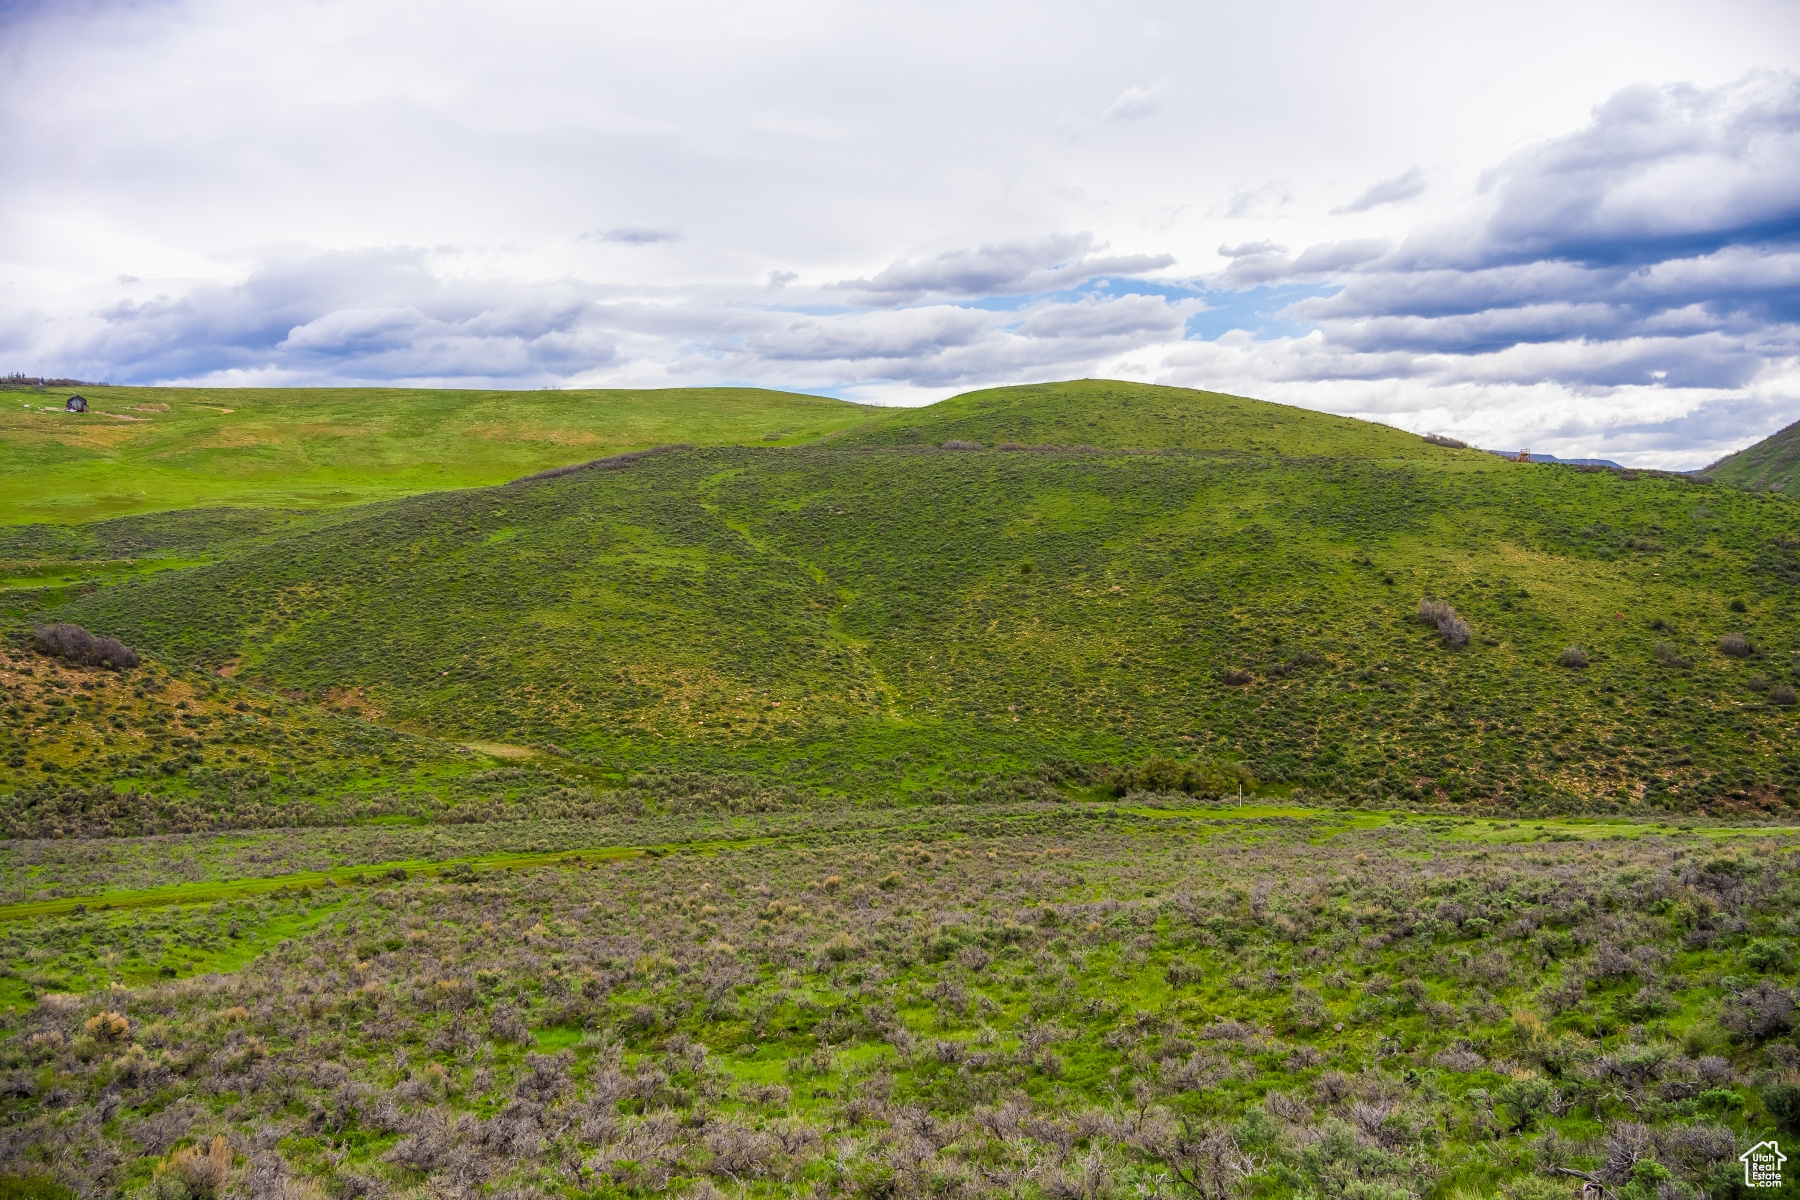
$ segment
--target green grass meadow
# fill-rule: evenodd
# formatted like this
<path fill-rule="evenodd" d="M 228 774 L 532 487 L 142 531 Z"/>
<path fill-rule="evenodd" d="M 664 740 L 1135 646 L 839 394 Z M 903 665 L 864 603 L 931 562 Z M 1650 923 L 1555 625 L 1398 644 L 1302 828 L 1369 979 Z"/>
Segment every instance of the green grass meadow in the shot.
<path fill-rule="evenodd" d="M 467 391 L 404 388 L 256 389 L 82 387 L 91 409 L 83 415 L 62 411 L 70 389 L 0 393 L 0 523 L 78 523 L 131 514 L 220 505 L 313 510 L 417 493 L 491 485 L 544 469 L 668 443 L 782 445 L 817 440 L 866 422 L 869 410 L 833 399 L 750 388 L 705 388 L 674 391 Z"/>
<path fill-rule="evenodd" d="M 1714 1200 L 1800 1192 L 1742 1187 L 1741 1153 L 1800 1132 L 1800 509 L 1775 483 L 1510 462 L 1384 427 L 1211 392 L 1088 380 L 983 390 L 910 411 L 746 388 L 651 392 L 92 389 L 84 417 L 44 411 L 60 394 L 4 392 L 0 419 L 0 1200 L 1164 1200 L 1561 1200 Z M 138 665 L 95 643 L 37 631 L 55 621 L 124 641 Z"/>

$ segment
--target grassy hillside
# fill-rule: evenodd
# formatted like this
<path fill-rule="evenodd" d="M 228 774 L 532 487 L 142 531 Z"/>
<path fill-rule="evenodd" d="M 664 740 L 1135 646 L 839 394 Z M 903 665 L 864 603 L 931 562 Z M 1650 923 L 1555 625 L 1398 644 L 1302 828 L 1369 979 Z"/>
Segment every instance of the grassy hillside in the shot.
<path fill-rule="evenodd" d="M 1156 754 L 1244 761 L 1259 775 L 1335 796 L 1558 807 L 1778 807 L 1800 796 L 1793 693 L 1800 514 L 1790 501 L 1670 478 L 1512 463 L 1271 406 L 1268 420 L 1321 423 L 1310 444 L 1363 443 L 1375 457 L 1313 457 L 1259 448 L 1149 454 L 940 450 L 938 431 L 1052 437 L 1087 412 L 1094 442 L 1144 444 L 1155 404 L 1128 407 L 1116 433 L 1098 385 L 1078 384 L 925 412 L 896 415 L 856 446 L 697 449 L 510 487 L 422 496 L 335 514 L 254 540 L 226 560 L 100 590 L 58 611 L 182 664 L 233 665 L 242 679 L 323 702 L 349 695 L 381 722 L 453 740 L 556 744 L 606 769 L 740 770 L 851 791 L 962 788 L 990 774 L 1075 772 Z M 1452 650 L 1415 612 L 1425 596 L 1449 601 L 1473 629 L 1468 646 Z M 1125 395 L 1179 409 L 1197 394 L 1127 387 Z M 1235 401 L 1239 434 L 1266 415 Z M 1747 657 L 1720 650 L 1727 634 L 1745 634 Z M 1031 425 L 1017 414 L 1039 402 L 1051 417 Z M 1576 647 L 1590 666 L 1558 665 Z"/>
<path fill-rule="evenodd" d="M 998 388 L 964 394 L 921 409 L 896 411 L 846 436 L 843 445 L 871 447 L 935 446 L 947 441 L 1032 447 L 1175 448 L 1210 451 L 1231 450 L 1267 455 L 1440 461 L 1453 452 L 1428 445 L 1418 437 L 1387 426 L 1226 394 L 1108 380 L 1079 381 Z"/>
<path fill-rule="evenodd" d="M 97 588 L 166 571 L 213 561 L 276 531 L 304 526 L 318 514 L 299 511 L 252 508 L 206 508 L 120 517 L 83 524 L 0 524 L 0 616 L 16 619 L 32 611 L 50 608 Z"/>
<path fill-rule="evenodd" d="M 1781 492 L 1791 495 L 1800 495 L 1800 422 L 1796 422 L 1755 444 L 1712 464 L 1704 473 L 1722 482 L 1751 490 Z"/>
<path fill-rule="evenodd" d="M 665 443 L 781 445 L 816 439 L 870 419 L 869 409 L 827 398 L 747 388 L 514 392 L 423 389 L 227 389 L 83 387 L 92 409 L 81 416 L 61 411 L 68 391 L 0 392 L 0 523 L 81 522 L 111 516 L 211 505 L 320 509 L 415 493 L 498 483 L 543 469 Z"/>
<path fill-rule="evenodd" d="M 490 758 L 235 684 L 227 678 L 151 665 L 120 673 L 38 654 L 22 639 L 0 649 L 0 793 L 16 802 L 0 804 L 0 836 L 52 836 L 79 831 L 148 832 L 216 827 L 227 813 L 236 827 L 316 822 L 325 815 L 408 813 L 406 797 L 494 765 Z M 97 787 L 164 797 L 154 805 L 101 803 L 84 794 L 73 806 L 52 803 L 54 793 Z"/>

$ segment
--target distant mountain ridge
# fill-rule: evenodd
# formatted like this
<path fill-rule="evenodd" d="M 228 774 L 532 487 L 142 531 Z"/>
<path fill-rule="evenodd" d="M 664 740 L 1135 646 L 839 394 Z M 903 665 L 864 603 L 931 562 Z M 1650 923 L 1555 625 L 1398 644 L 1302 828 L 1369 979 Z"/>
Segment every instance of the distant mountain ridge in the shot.
<path fill-rule="evenodd" d="M 1553 455 L 1532 453 L 1528 460 L 1533 463 L 1558 463 L 1566 465 L 1587 466 L 1594 466 L 1618 469 L 1624 469 L 1623 465 L 1611 460 L 1595 458 L 1585 458 L 1563 459 Z M 1496 455 L 1511 460 L 1517 460 L 1519 451 L 1486 450 L 1485 453 Z"/>
<path fill-rule="evenodd" d="M 1429 444 L 1454 450 L 1473 449 L 1511 461 L 1518 461 L 1521 454 L 1525 454 L 1530 463 L 1544 463 L 1625 470 L 1624 466 L 1612 460 L 1593 458 L 1563 459 L 1549 454 L 1531 454 L 1525 451 L 1483 449 L 1472 447 L 1466 442 L 1438 433 L 1428 433 L 1422 439 Z"/>

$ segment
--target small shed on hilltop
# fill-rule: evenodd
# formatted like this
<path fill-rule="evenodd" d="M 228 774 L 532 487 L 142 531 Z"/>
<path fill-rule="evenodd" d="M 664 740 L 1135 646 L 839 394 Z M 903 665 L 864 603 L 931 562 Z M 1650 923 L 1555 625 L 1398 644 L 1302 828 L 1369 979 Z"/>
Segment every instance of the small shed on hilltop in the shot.
<path fill-rule="evenodd" d="M 76 394 L 70 396 L 65 405 L 65 411 L 77 413 L 85 413 L 88 409 L 88 403 L 83 396 Z"/>

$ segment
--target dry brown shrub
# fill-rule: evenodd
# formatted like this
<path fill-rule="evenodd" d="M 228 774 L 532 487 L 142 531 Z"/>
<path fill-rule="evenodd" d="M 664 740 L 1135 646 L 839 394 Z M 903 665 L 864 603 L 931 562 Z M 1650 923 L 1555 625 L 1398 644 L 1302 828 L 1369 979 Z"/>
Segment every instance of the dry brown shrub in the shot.
<path fill-rule="evenodd" d="M 222 1194 L 230 1180 L 233 1155 L 224 1136 L 215 1136 L 206 1151 L 197 1146 L 180 1148 L 154 1170 L 159 1183 L 166 1177 L 178 1182 L 187 1196 L 200 1200 L 209 1200 Z M 164 1188 L 159 1186 L 158 1195 L 164 1194 Z"/>
<path fill-rule="evenodd" d="M 116 671 L 140 666 L 139 656 L 115 637 L 107 636 L 97 637 L 79 625 L 57 623 L 34 630 L 34 643 L 39 652 L 82 665 L 110 667 Z"/>
<path fill-rule="evenodd" d="M 1459 616 L 1447 601 L 1425 597 L 1420 600 L 1415 616 L 1420 622 L 1435 626 L 1445 644 L 1453 649 L 1467 646 L 1473 632 L 1467 622 Z"/>
<path fill-rule="evenodd" d="M 1271 1089 L 1264 1097 L 1264 1108 L 1273 1116 L 1293 1124 L 1305 1123 L 1311 1116 L 1311 1107 L 1301 1096 Z"/>
<path fill-rule="evenodd" d="M 130 1039 L 131 1031 L 130 1021 L 123 1014 L 110 1010 L 106 1010 L 88 1019 L 83 1025 L 84 1031 L 98 1042 L 109 1043 Z"/>
<path fill-rule="evenodd" d="M 1485 1060 L 1482 1056 L 1466 1046 L 1446 1047 L 1438 1052 L 1431 1060 L 1433 1064 L 1447 1070 L 1459 1072 L 1469 1072 L 1481 1069 L 1485 1064 Z"/>

